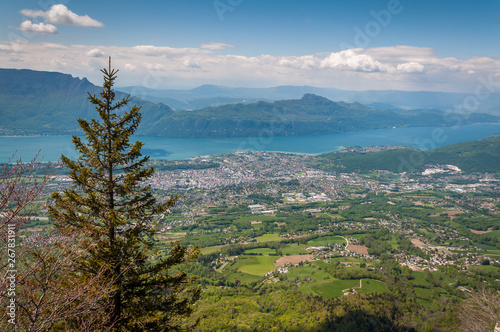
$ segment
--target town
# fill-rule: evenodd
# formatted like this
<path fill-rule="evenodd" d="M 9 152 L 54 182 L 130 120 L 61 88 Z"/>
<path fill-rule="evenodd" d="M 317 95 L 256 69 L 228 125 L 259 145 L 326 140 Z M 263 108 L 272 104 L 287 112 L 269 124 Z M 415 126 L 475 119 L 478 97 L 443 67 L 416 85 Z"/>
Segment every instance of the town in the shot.
<path fill-rule="evenodd" d="M 229 222 L 223 227 L 212 227 L 211 222 L 220 216 L 235 215 L 265 216 L 274 220 L 274 227 L 266 226 L 268 232 L 277 233 L 284 239 L 316 234 L 366 233 L 373 229 L 382 229 L 391 234 L 405 237 L 419 250 L 420 256 L 393 250 L 394 258 L 402 265 L 417 271 L 428 269 L 435 272 L 440 265 L 456 265 L 463 269 L 485 263 L 500 264 L 500 255 L 494 250 L 484 250 L 477 241 L 477 235 L 492 233 L 497 234 L 499 229 L 500 197 L 492 193 L 500 192 L 500 181 L 492 174 L 464 174 L 454 165 L 436 166 L 430 165 L 417 174 L 395 174 L 385 171 L 377 171 L 367 174 L 327 172 L 311 167 L 310 156 L 267 152 L 240 152 L 232 154 L 204 156 L 184 161 L 153 161 L 152 165 L 159 170 L 147 183 L 161 198 L 179 194 L 178 202 L 171 215 L 165 218 L 161 224 L 162 231 L 173 238 L 194 238 L 198 234 L 234 234 L 233 238 L 239 238 L 238 231 L 257 230 L 262 229 L 262 222 L 251 221 L 237 227 Z M 308 229 L 301 229 L 286 221 L 293 215 L 307 216 L 317 221 Z M 45 190 L 54 191 L 70 184 L 66 175 L 55 175 Z M 339 255 L 358 255 L 373 261 L 377 257 L 369 254 L 369 248 L 360 251 L 340 250 Z M 453 219 L 464 219 L 473 227 L 456 229 L 452 227 Z M 489 219 L 490 228 L 480 225 L 476 219 Z M 226 245 L 235 242 L 231 238 L 221 239 L 217 244 Z M 258 242 L 253 237 L 239 243 Z M 373 147 L 363 152 L 379 151 L 380 148 Z M 191 233 L 188 237 L 184 236 L 186 229 Z M 167 166 L 169 170 L 162 171 Z"/>

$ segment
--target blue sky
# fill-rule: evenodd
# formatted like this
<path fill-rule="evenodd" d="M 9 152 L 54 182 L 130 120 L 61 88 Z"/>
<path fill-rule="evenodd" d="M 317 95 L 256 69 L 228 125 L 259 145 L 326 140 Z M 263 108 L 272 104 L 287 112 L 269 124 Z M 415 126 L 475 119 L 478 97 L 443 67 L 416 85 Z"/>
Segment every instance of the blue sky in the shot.
<path fill-rule="evenodd" d="M 98 69 L 104 66 L 108 56 L 112 56 L 114 64 L 122 70 L 119 85 L 142 85 L 154 88 L 184 88 L 207 84 L 234 86 L 263 87 L 282 85 L 310 85 L 360 90 L 373 89 L 427 90 L 438 91 L 473 91 L 481 78 L 500 83 L 500 22 L 500 1 L 437 1 L 415 0 L 357 1 L 324 0 L 301 1 L 223 0 L 99 1 L 5 0 L 0 3 L 0 67 L 58 71 L 89 79 L 96 84 L 101 83 Z"/>

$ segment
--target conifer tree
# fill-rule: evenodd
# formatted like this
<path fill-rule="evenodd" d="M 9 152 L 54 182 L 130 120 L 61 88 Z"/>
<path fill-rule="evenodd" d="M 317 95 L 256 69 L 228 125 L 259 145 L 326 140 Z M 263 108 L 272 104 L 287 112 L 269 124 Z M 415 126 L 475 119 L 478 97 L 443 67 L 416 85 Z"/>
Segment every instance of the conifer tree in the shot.
<path fill-rule="evenodd" d="M 200 290 L 192 285 L 193 279 L 179 269 L 174 273 L 171 268 L 196 258 L 199 249 L 182 246 L 177 242 L 171 243 L 166 255 L 159 257 L 156 222 L 158 218 L 167 214 L 175 204 L 177 196 L 160 203 L 152 193 L 150 186 L 140 184 L 153 176 L 154 168 L 145 166 L 150 157 L 141 155 L 142 142 L 131 143 L 130 138 L 138 128 L 141 118 L 140 107 L 134 106 L 127 112 L 120 111 L 130 100 L 130 95 L 116 102 L 113 87 L 118 70 L 111 69 L 111 58 L 108 69 L 102 69 L 104 83 L 100 98 L 89 94 L 88 98 L 97 110 L 100 120 L 93 119 L 89 122 L 82 119 L 77 119 L 86 137 L 86 142 L 77 136 L 73 136 L 73 143 L 81 156 L 75 161 L 62 155 L 61 160 L 69 169 L 69 175 L 73 183 L 72 187 L 52 196 L 54 202 L 50 210 L 56 228 L 67 234 L 85 234 L 91 246 L 86 247 L 87 253 L 77 264 L 79 273 L 93 275 L 104 269 L 110 271 L 107 276 L 114 284 L 109 296 L 110 304 L 109 313 L 114 331 L 163 331 L 179 329 L 181 319 L 190 315 L 192 311 L 192 304 L 199 298 Z"/>

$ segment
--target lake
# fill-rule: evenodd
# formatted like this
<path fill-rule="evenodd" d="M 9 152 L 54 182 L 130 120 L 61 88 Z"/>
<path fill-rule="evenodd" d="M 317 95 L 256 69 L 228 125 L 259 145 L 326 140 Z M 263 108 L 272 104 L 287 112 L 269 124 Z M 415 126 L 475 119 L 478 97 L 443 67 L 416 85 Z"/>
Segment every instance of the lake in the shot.
<path fill-rule="evenodd" d="M 313 136 L 291 136 L 287 137 L 263 135 L 258 137 L 240 138 L 186 138 L 136 137 L 131 141 L 139 140 L 145 143 L 142 154 L 150 154 L 152 159 L 160 159 L 179 160 L 200 156 L 249 150 L 256 151 L 275 151 L 305 154 L 320 154 L 339 150 L 346 146 L 407 145 L 426 150 L 465 141 L 478 140 L 500 132 L 500 124 L 493 123 L 451 127 L 412 127 L 372 130 Z M 5 163 L 17 151 L 16 159 L 21 157 L 23 161 L 29 161 L 40 151 L 39 161 L 59 161 L 61 153 L 73 159 L 77 157 L 71 141 L 71 136 L 0 136 L 0 163 Z"/>

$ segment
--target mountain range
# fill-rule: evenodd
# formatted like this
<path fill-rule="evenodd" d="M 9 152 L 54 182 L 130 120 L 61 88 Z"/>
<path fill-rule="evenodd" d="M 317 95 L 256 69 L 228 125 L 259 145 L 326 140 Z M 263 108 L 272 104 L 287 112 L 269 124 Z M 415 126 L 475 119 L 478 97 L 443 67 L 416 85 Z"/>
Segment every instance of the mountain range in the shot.
<path fill-rule="evenodd" d="M 331 100 L 349 102 L 358 102 L 374 108 L 403 110 L 408 109 L 438 109 L 442 111 L 453 110 L 456 105 L 463 104 L 472 94 L 464 93 L 436 92 L 426 91 L 376 90 L 358 91 L 346 90 L 331 88 L 322 88 L 310 86 L 281 86 L 266 88 L 235 88 L 212 85 L 203 85 L 194 89 L 180 90 L 158 90 L 141 87 L 120 87 L 119 90 L 134 95 L 138 93 L 141 98 L 156 103 L 164 103 L 176 110 L 192 110 L 229 104 L 240 103 L 247 104 L 259 101 L 266 101 L 270 102 L 289 99 L 297 99 L 306 94 L 313 94 L 325 97 Z M 500 115 L 500 93 L 490 93 L 487 98 L 482 98 L 475 111 Z"/>
<path fill-rule="evenodd" d="M 168 94 L 155 90 L 149 91 L 129 88 L 122 92 L 117 92 L 117 98 L 125 97 L 129 92 L 142 91 L 141 98 L 132 95 L 130 105 L 140 106 L 143 117 L 138 134 L 152 136 L 175 137 L 242 137 L 264 135 L 280 136 L 301 135 L 315 135 L 360 130 L 407 126 L 430 126 L 453 125 L 452 116 L 438 109 L 430 108 L 411 109 L 394 107 L 390 109 L 382 109 L 355 102 L 335 102 L 317 94 L 306 93 L 295 99 L 275 100 L 259 100 L 258 94 L 262 94 L 262 99 L 271 99 L 277 96 L 295 95 L 307 91 L 328 93 L 336 90 L 307 87 L 279 87 L 268 89 L 236 89 L 213 86 L 203 86 L 192 90 L 171 90 Z M 17 135 L 59 135 L 79 133 L 77 118 L 91 119 L 96 116 L 95 110 L 87 99 L 88 94 L 99 94 L 102 88 L 94 85 L 86 79 L 75 78 L 67 74 L 26 70 L 0 69 L 0 134 Z M 165 104 L 144 100 L 154 92 L 158 98 L 189 101 L 191 105 L 217 101 L 220 105 L 190 111 L 184 110 L 175 110 Z M 472 113 L 461 123 L 498 122 L 500 118 L 496 115 L 484 113 Z M 390 99 L 381 99 L 379 104 L 389 106 Z M 250 96 L 238 103 L 234 103 L 242 95 Z M 439 94 L 430 92 L 422 92 L 422 96 Z M 379 92 L 384 95 L 392 92 Z M 400 91 L 400 95 L 406 94 Z"/>

